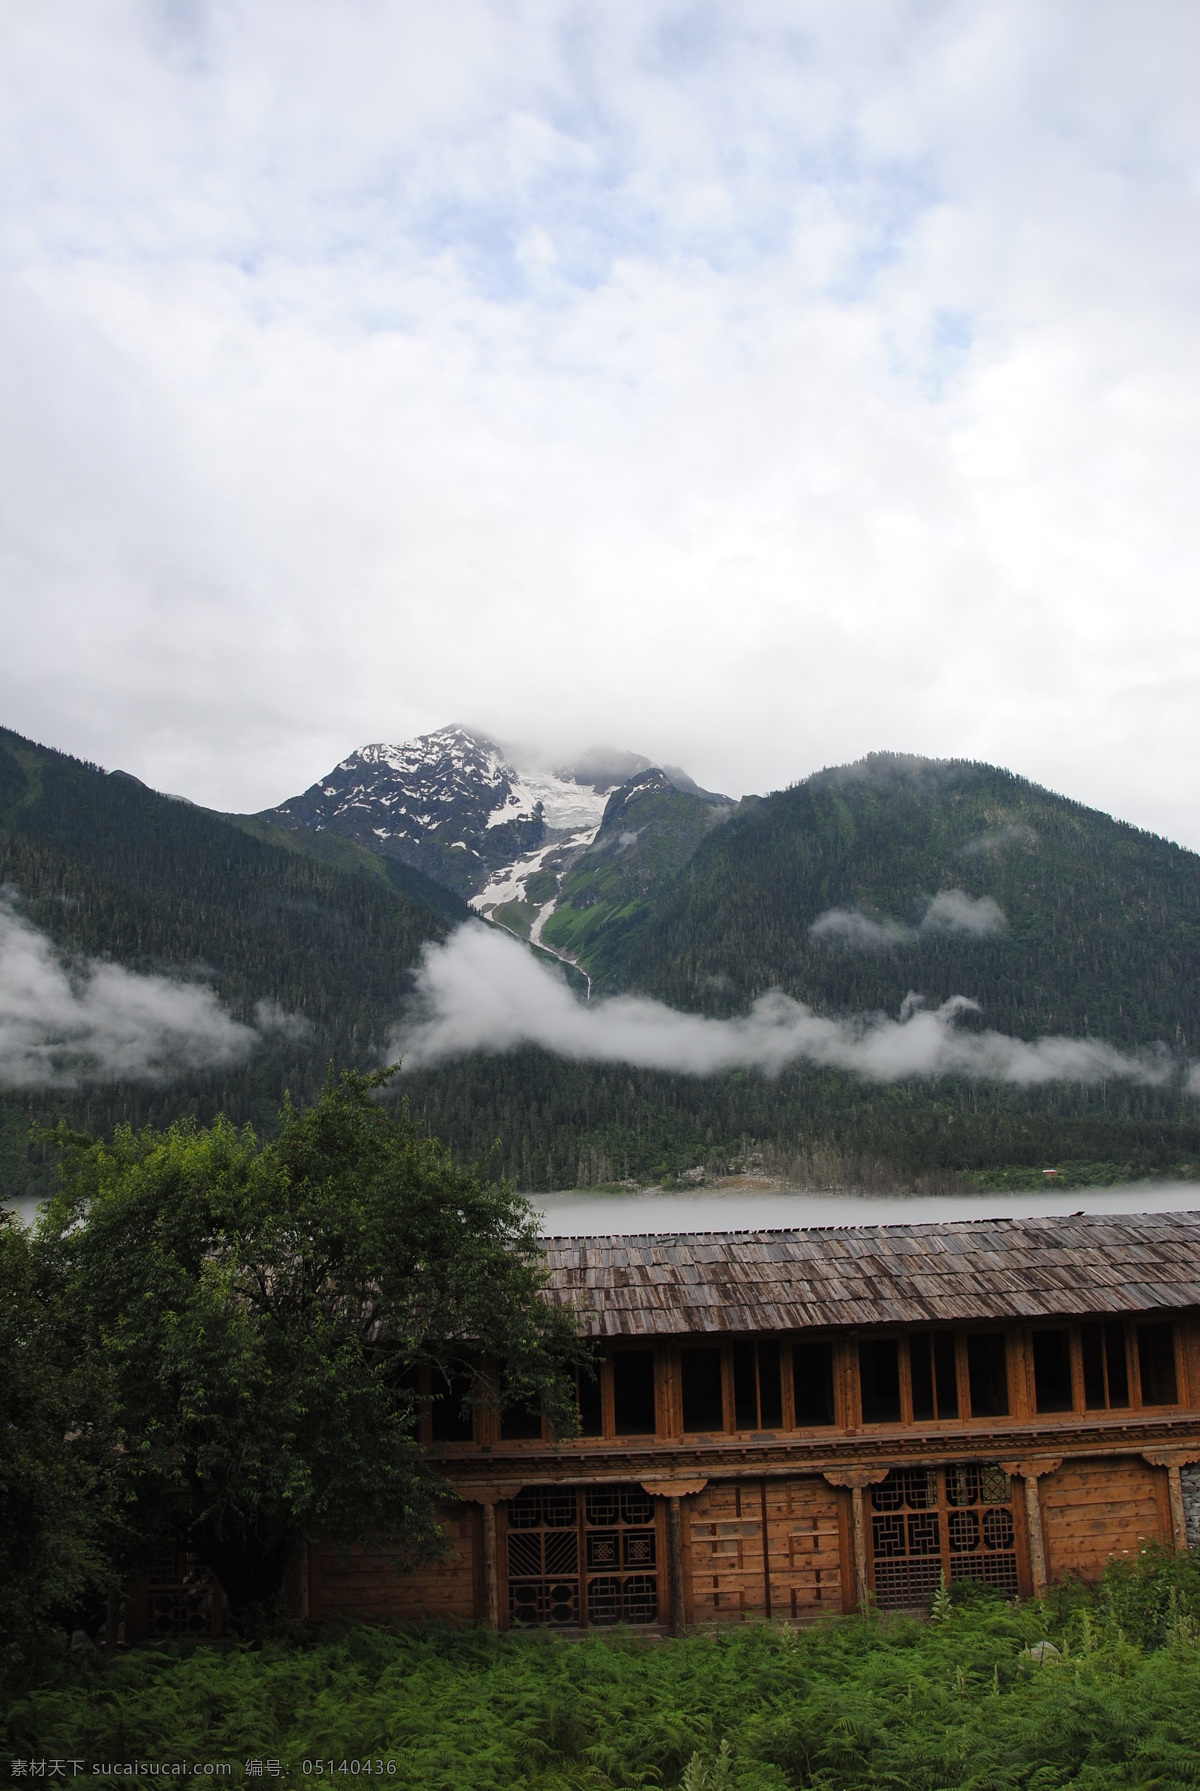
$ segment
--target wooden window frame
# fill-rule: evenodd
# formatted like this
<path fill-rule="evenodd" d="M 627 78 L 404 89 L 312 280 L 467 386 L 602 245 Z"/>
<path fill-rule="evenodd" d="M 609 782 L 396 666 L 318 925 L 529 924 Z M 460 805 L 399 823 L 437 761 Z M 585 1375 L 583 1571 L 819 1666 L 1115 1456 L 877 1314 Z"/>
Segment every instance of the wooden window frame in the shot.
<path fill-rule="evenodd" d="M 1187 1355 L 1178 1314 L 1172 1312 L 1164 1316 L 1141 1314 L 1088 1314 L 1062 1323 L 1049 1319 L 1025 1326 L 1021 1336 L 1025 1367 L 1022 1378 L 1028 1418 L 1064 1421 L 1073 1418 L 1085 1421 L 1109 1416 L 1186 1409 L 1188 1405 Z M 1115 1320 L 1122 1325 L 1129 1403 L 1124 1406 L 1087 1406 L 1081 1334 L 1085 1325 L 1107 1325 Z M 1073 1404 L 1070 1411 L 1043 1413 L 1038 1410 L 1032 1338 L 1040 1331 L 1066 1330 L 1069 1342 Z M 1177 1400 L 1172 1403 L 1151 1406 L 1143 1399 L 1137 1333 L 1138 1324 L 1166 1324 L 1170 1326 L 1175 1360 Z M 1107 1394 L 1107 1361 L 1104 1367 Z"/>
<path fill-rule="evenodd" d="M 1174 1312 L 1162 1314 L 1151 1312 L 1125 1317 L 1126 1350 L 1130 1379 L 1131 1409 L 1159 1412 L 1177 1411 L 1186 1407 L 1188 1388 L 1186 1373 L 1186 1357 L 1182 1348 L 1181 1327 Z M 1140 1350 L 1137 1340 L 1137 1330 L 1141 1325 L 1165 1325 L 1170 1327 L 1175 1363 L 1176 1401 L 1165 1404 L 1146 1404 L 1142 1392 Z"/>
<path fill-rule="evenodd" d="M 626 1338 L 612 1344 L 606 1349 L 601 1374 L 604 1439 L 636 1442 L 658 1440 L 670 1435 L 670 1396 L 664 1365 L 662 1348 L 652 1340 Z M 652 1360 L 652 1377 L 655 1424 L 653 1431 L 637 1432 L 617 1431 L 615 1421 L 614 1361 L 617 1354 L 650 1353 Z"/>

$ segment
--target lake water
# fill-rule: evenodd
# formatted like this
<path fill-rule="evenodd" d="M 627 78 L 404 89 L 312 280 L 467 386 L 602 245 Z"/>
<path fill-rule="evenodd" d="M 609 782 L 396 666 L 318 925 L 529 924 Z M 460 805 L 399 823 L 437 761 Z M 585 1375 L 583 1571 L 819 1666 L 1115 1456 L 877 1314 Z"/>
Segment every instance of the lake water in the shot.
<path fill-rule="evenodd" d="M 543 1215 L 546 1235 L 559 1236 L 866 1225 L 1085 1213 L 1114 1214 L 1200 1210 L 1200 1182 L 1146 1183 L 1104 1188 L 939 1196 L 843 1195 L 797 1190 L 715 1190 L 691 1192 L 569 1193 L 530 1196 Z"/>
<path fill-rule="evenodd" d="M 822 1193 L 797 1189 L 716 1189 L 692 1192 L 643 1191 L 618 1194 L 581 1191 L 531 1195 L 531 1203 L 543 1214 L 543 1231 L 550 1236 L 633 1234 L 912 1223 L 1045 1215 L 1200 1211 L 1200 1182 L 1145 1183 L 1094 1189 L 1038 1190 L 1026 1193 L 981 1193 L 976 1195 L 914 1196 Z M 28 1224 L 34 1219 L 34 1202 L 16 1202 L 17 1211 Z"/>

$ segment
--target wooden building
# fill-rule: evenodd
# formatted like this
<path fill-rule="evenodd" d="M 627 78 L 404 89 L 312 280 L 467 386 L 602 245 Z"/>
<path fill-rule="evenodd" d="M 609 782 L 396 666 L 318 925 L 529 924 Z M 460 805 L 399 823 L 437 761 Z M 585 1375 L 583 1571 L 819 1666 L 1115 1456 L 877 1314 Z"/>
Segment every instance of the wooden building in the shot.
<path fill-rule="evenodd" d="M 386 1553 L 313 1549 L 295 1593 L 309 1616 L 406 1621 L 425 1616 L 578 1629 L 621 1622 L 665 1628 L 769 1618 L 804 1622 L 872 1600 L 882 1609 L 926 1606 L 941 1580 L 971 1578 L 1010 1596 L 1029 1596 L 1065 1574 L 1096 1578 L 1114 1553 L 1136 1552 L 1147 1539 L 1180 1549 L 1200 1543 L 1200 1213 L 549 1240 L 550 1298 L 575 1305 L 595 1346 L 598 1376 L 580 1381 L 581 1435 L 556 1443 L 535 1412 L 498 1417 L 484 1402 L 464 1424 L 453 1395 L 431 1403 L 424 1438 L 458 1496 L 442 1513 L 453 1556 L 412 1576 L 396 1577 Z"/>

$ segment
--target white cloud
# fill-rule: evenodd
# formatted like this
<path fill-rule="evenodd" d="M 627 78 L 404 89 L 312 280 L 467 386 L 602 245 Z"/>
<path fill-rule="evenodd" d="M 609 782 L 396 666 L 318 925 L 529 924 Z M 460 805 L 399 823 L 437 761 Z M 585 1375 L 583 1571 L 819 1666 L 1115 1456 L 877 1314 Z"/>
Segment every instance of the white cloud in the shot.
<path fill-rule="evenodd" d="M 962 857 L 997 857 L 1010 850 L 1017 849 L 1033 850 L 1038 842 L 1038 836 L 1035 829 L 1026 823 L 1006 823 L 979 835 L 959 848 Z"/>
<path fill-rule="evenodd" d="M 991 896 L 972 898 L 960 889 L 941 890 L 930 902 L 921 923 L 921 932 L 949 932 L 981 937 L 991 936 L 1006 931 L 1007 921 L 998 903 Z"/>
<path fill-rule="evenodd" d="M 428 948 L 418 980 L 419 1014 L 398 1032 L 393 1048 L 412 1069 L 471 1051 L 503 1052 L 532 1044 L 574 1060 L 623 1062 L 646 1068 L 704 1076 L 744 1066 L 775 1074 L 796 1062 L 845 1069 L 879 1082 L 948 1074 L 1029 1086 L 1057 1081 L 1093 1083 L 1109 1079 L 1153 1086 L 1166 1084 L 1177 1074 L 1173 1061 L 1158 1047 L 1139 1053 L 1122 1052 L 1100 1041 L 1049 1037 L 1031 1043 L 992 1031 L 963 1030 L 957 1023 L 977 1005 L 960 996 L 931 1011 L 910 998 L 899 1020 L 876 1014 L 843 1021 L 822 1017 L 778 991 L 759 998 L 747 1017 L 719 1020 L 683 1013 L 643 997 L 622 997 L 584 1005 L 555 973 L 538 964 L 524 947 L 482 926 L 468 923 L 441 945 Z"/>
<path fill-rule="evenodd" d="M 0 707 L 9 724 L 220 807 L 256 807 L 302 788 L 354 745 L 464 718 L 501 737 L 616 738 L 736 795 L 883 747 L 990 758 L 1199 845 L 1200 635 L 1193 589 L 1200 525 L 1191 487 L 1200 405 L 1200 351 L 1193 326 L 1199 121 L 1192 91 L 1200 15 L 1182 5 L 980 0 L 738 0 L 683 12 L 669 0 L 364 3 L 43 1 L 10 10 L 0 71 L 0 481 L 9 501 L 0 561 L 6 624 Z"/>
<path fill-rule="evenodd" d="M 915 942 L 919 936 L 918 929 L 887 917 L 877 918 L 868 915 L 858 908 L 839 908 L 825 911 L 814 920 L 809 929 L 810 936 L 819 941 L 835 942 L 853 949 L 878 950 Z"/>
<path fill-rule="evenodd" d="M 263 998 L 256 1003 L 254 1009 L 254 1020 L 257 1031 L 264 1036 L 274 1034 L 298 1043 L 305 1041 L 311 1036 L 313 1030 L 311 1022 L 304 1016 L 289 1011 L 275 1000 Z"/>
<path fill-rule="evenodd" d="M 1003 932 L 1008 925 L 999 904 L 990 896 L 972 898 L 960 889 L 943 890 L 929 900 L 919 925 L 909 925 L 888 917 L 869 916 L 857 908 L 830 909 L 818 916 L 808 929 L 814 939 L 840 943 L 853 949 L 880 950 L 917 942 L 923 937 L 933 934 L 958 933 L 981 938 Z"/>
<path fill-rule="evenodd" d="M 256 1042 L 255 1031 L 229 1018 L 210 988 L 157 975 L 140 975 L 115 964 L 93 962 L 74 969 L 64 964 L 45 935 L 18 914 L 7 896 L 0 891 L 0 1086 L 32 1088 L 64 1088 L 95 1080 L 166 1082 L 190 1073 L 244 1062 Z"/>

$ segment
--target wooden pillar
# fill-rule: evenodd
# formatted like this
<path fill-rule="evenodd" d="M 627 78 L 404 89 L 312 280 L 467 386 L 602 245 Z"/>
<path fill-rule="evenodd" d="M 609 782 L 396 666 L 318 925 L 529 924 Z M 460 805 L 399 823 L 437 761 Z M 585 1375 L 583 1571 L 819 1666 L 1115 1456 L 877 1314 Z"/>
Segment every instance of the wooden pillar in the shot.
<path fill-rule="evenodd" d="M 1047 1573 L 1044 1532 L 1037 1474 L 1023 1476 L 1031 1573 L 1034 1596 L 1039 1598 L 1044 1594 L 1047 1582 Z"/>
<path fill-rule="evenodd" d="M 669 1592 L 671 1611 L 671 1630 L 673 1635 L 682 1636 L 685 1628 L 685 1589 L 684 1584 L 681 1498 L 675 1494 L 668 1497 L 668 1538 Z"/>
<path fill-rule="evenodd" d="M 881 1483 L 890 1471 L 887 1466 L 825 1470 L 824 1477 L 831 1485 L 849 1488 L 851 1493 L 852 1525 L 853 1575 L 856 1608 L 864 1612 L 868 1607 L 870 1597 L 866 1515 L 864 1493 L 866 1487 Z"/>
<path fill-rule="evenodd" d="M 1178 1552 L 1186 1552 L 1188 1547 L 1186 1513 L 1181 1477 L 1181 1468 L 1200 1460 L 1200 1452 L 1194 1449 L 1143 1450 L 1143 1458 L 1149 1465 L 1165 1467 L 1167 1474 L 1169 1503 L 1173 1543 Z"/>
<path fill-rule="evenodd" d="M 486 1501 L 481 1504 L 482 1528 L 482 1556 L 484 1607 L 484 1621 L 490 1628 L 499 1628 L 500 1612 L 496 1513 L 495 1503 Z"/>
<path fill-rule="evenodd" d="M 500 1628 L 501 1606 L 496 1509 L 497 1503 L 514 1496 L 519 1489 L 519 1483 L 472 1484 L 468 1482 L 456 1485 L 454 1497 L 481 1507 L 480 1535 L 481 1541 L 480 1577 L 482 1582 L 483 1620 L 491 1628 Z"/>
<path fill-rule="evenodd" d="M 1179 1462 L 1169 1462 L 1167 1466 L 1169 1501 L 1174 1544 L 1177 1552 L 1185 1553 L 1188 1546 L 1186 1516 L 1181 1478 L 1181 1468 Z"/>
<path fill-rule="evenodd" d="M 107 1657 L 111 1659 L 117 1648 L 120 1617 L 121 1595 L 114 1591 L 108 1593 L 106 1604 L 105 1647 Z"/>
<path fill-rule="evenodd" d="M 682 1635 L 686 1629 L 687 1611 L 683 1537 L 684 1499 L 702 1492 L 708 1484 L 707 1477 L 677 1478 L 665 1476 L 644 1478 L 639 1484 L 649 1496 L 665 1500 L 667 1517 L 667 1571 L 671 1634 Z"/>
<path fill-rule="evenodd" d="M 863 1611 L 867 1607 L 869 1595 L 869 1582 L 866 1543 L 866 1530 L 863 1488 L 856 1485 L 851 1488 L 855 1596 L 856 1608 Z"/>
<path fill-rule="evenodd" d="M 1024 1485 L 1029 1560 L 1033 1594 L 1039 1598 L 1044 1594 L 1049 1578 L 1039 1483 L 1040 1478 L 1057 1470 L 1061 1465 L 1061 1458 L 1031 1458 L 1018 1461 L 1003 1461 L 998 1465 L 1013 1478 L 1020 1477 Z"/>

